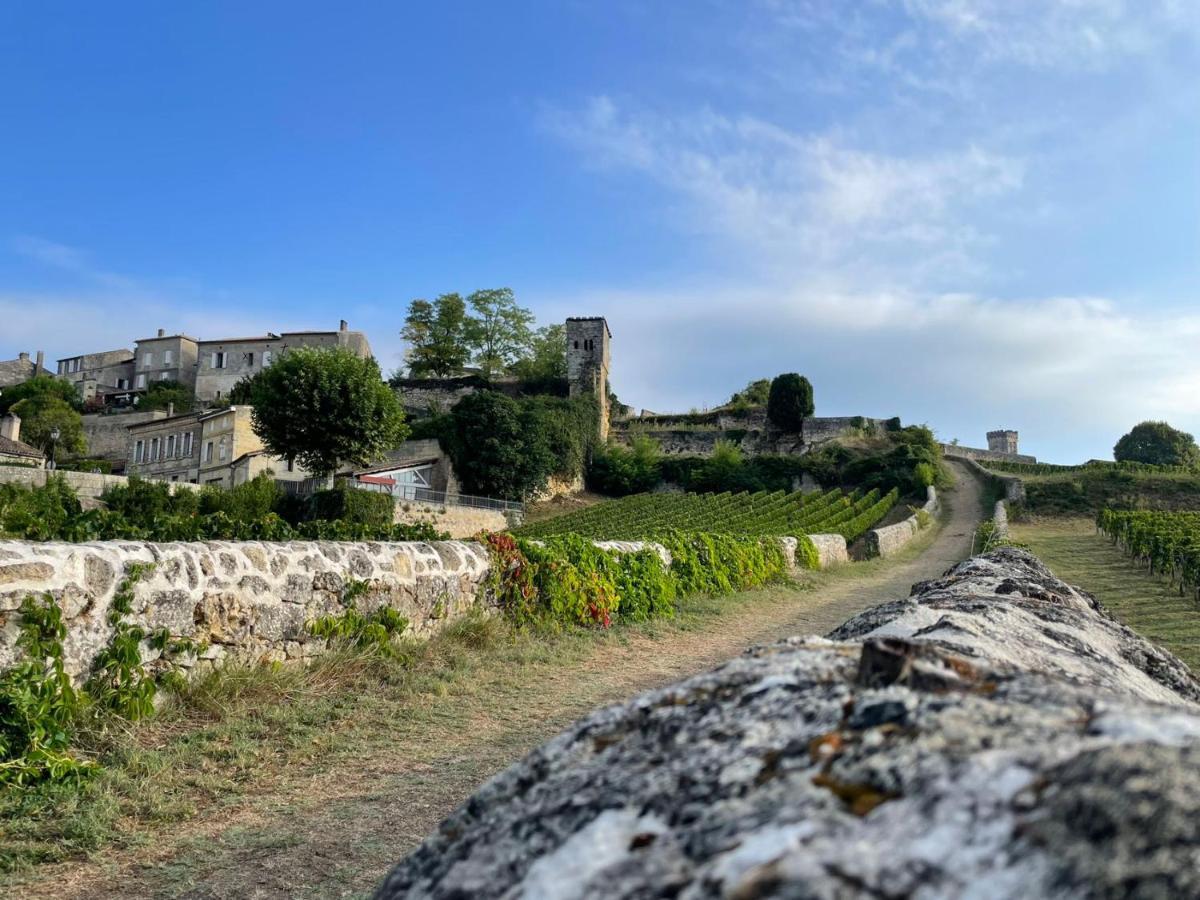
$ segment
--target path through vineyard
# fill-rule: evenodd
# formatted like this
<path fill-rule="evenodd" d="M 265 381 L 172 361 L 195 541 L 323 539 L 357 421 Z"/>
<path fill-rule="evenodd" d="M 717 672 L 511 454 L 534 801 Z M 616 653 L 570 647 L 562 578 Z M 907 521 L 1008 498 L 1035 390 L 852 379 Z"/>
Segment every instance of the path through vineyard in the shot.
<path fill-rule="evenodd" d="M 591 709 L 708 668 L 754 644 L 800 633 L 825 633 L 858 611 L 907 594 L 912 583 L 937 576 L 968 553 L 981 508 L 980 485 L 965 468 L 954 464 L 959 483 L 947 498 L 948 516 L 934 541 L 919 555 L 825 578 L 815 591 L 780 590 L 775 600 L 755 603 L 752 615 L 723 617 L 702 630 L 633 635 L 628 641 L 605 644 L 576 662 L 544 667 L 533 675 L 495 673 L 495 683 L 486 685 L 487 704 L 479 701 L 480 692 L 447 706 L 415 732 L 378 723 L 366 732 L 352 762 L 264 773 L 269 783 L 226 808 L 210 810 L 155 837 L 152 846 L 102 855 L 95 863 L 46 866 L 35 883 L 21 886 L 25 896 L 246 898 L 351 897 L 367 894 L 389 866 L 410 850 L 484 780 Z"/>

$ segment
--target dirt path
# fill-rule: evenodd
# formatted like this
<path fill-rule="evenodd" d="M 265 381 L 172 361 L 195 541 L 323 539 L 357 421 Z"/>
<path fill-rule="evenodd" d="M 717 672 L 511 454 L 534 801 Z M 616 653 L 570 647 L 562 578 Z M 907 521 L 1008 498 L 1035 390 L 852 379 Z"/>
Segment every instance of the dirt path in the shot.
<path fill-rule="evenodd" d="M 691 631 L 676 627 L 603 641 L 574 659 L 485 674 L 466 697 L 449 697 L 425 710 L 419 722 L 378 722 L 356 734 L 355 752 L 341 754 L 320 769 L 297 772 L 272 783 L 270 792 L 244 798 L 228 809 L 208 810 L 177 830 L 165 823 L 153 846 L 101 855 L 88 863 L 43 867 L 35 881 L 19 886 L 21 896 L 74 897 L 305 898 L 367 895 L 389 867 L 411 849 L 483 781 L 590 710 L 705 669 L 755 644 L 799 633 L 825 633 L 859 611 L 907 594 L 913 582 L 935 577 L 968 554 L 981 507 L 979 483 L 964 469 L 954 465 L 959 485 L 947 494 L 944 524 L 893 560 L 867 562 L 816 576 L 810 589 L 779 589 L 744 595 Z"/>

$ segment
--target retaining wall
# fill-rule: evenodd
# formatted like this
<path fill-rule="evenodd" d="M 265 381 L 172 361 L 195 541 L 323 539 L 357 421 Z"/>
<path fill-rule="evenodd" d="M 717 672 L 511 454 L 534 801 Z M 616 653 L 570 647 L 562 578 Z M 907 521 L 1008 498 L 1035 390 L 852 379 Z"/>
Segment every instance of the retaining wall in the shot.
<path fill-rule="evenodd" d="M 1017 476 L 1009 474 L 993 472 L 971 458 L 963 458 L 963 462 L 976 474 L 984 479 L 999 483 L 1004 492 L 1006 501 L 1010 503 L 1024 503 L 1026 499 L 1025 483 Z"/>
<path fill-rule="evenodd" d="M 952 444 L 941 444 L 944 455 L 953 458 L 973 460 L 989 460 L 1005 462 L 1013 462 L 1027 464 L 1037 464 L 1037 457 L 1024 454 L 1013 454 Z"/>
<path fill-rule="evenodd" d="M 869 531 L 866 537 L 868 555 L 884 557 L 892 555 L 901 549 L 921 531 L 919 515 L 915 514 L 898 523 Z M 940 505 L 935 488 L 931 484 L 927 489 L 927 500 L 921 509 L 931 516 L 936 516 L 940 510 Z"/>
<path fill-rule="evenodd" d="M 505 531 L 520 524 L 520 513 L 507 513 L 499 510 L 427 503 L 418 501 L 397 500 L 394 509 L 393 522 L 400 524 L 412 524 L 427 523 L 456 539 L 469 538 L 483 531 Z"/>

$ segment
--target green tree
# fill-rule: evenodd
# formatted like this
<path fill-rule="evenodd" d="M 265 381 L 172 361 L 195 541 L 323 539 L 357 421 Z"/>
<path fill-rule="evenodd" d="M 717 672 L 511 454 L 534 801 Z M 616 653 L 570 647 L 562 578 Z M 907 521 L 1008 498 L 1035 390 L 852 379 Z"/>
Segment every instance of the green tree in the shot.
<path fill-rule="evenodd" d="M 411 377 L 444 377 L 461 371 L 470 357 L 470 348 L 467 342 L 467 324 L 466 305 L 458 293 L 449 293 L 438 296 L 432 303 L 422 299 L 412 300 L 400 336 L 409 343 L 406 359 Z"/>
<path fill-rule="evenodd" d="M 4 388 L 0 395 L 0 415 L 7 412 L 18 403 L 26 399 L 36 397 L 53 397 L 78 410 L 82 407 L 79 397 L 73 385 L 65 380 L 48 374 L 35 376 L 19 384 Z"/>
<path fill-rule="evenodd" d="M 806 377 L 794 373 L 786 373 L 778 376 L 771 382 L 767 402 L 767 415 L 770 422 L 785 432 L 797 432 L 803 435 L 803 421 L 814 414 L 813 387 Z"/>
<path fill-rule="evenodd" d="M 543 487 L 557 464 L 539 406 L 519 402 L 495 391 L 479 391 L 461 399 L 450 413 L 446 437 L 447 448 L 465 492 L 472 494 L 516 500 Z"/>
<path fill-rule="evenodd" d="M 466 343 L 474 351 L 474 359 L 485 377 L 492 378 L 504 373 L 518 360 L 529 355 L 533 341 L 531 327 L 535 319 L 530 310 L 517 306 L 513 292 L 509 287 L 475 291 L 466 299 L 474 315 L 468 318 L 466 325 Z"/>
<path fill-rule="evenodd" d="M 53 446 L 53 454 L 56 460 L 64 456 L 79 455 L 87 452 L 87 442 L 80 413 L 58 397 L 51 394 L 40 394 L 25 398 L 12 407 L 11 412 L 21 418 L 21 440 L 49 454 Z M 58 439 L 52 437 L 56 428 L 58 432 Z"/>
<path fill-rule="evenodd" d="M 399 445 L 409 432 L 396 394 L 383 382 L 377 362 L 370 358 L 364 359 L 345 348 L 328 349 L 296 348 L 281 356 L 251 382 L 252 428 L 270 453 L 301 464 L 316 476 L 330 476 L 340 464 L 367 465 Z"/>
<path fill-rule="evenodd" d="M 1146 421 L 1137 425 L 1116 443 L 1113 453 L 1116 460 L 1158 465 L 1174 465 L 1193 466 L 1200 462 L 1200 451 L 1192 435 L 1174 428 L 1164 421 Z"/>
<path fill-rule="evenodd" d="M 528 382 L 547 388 L 557 382 L 566 383 L 567 374 L 565 325 L 555 324 L 540 328 L 533 334 L 527 355 L 516 361 L 511 367 L 512 374 Z"/>
<path fill-rule="evenodd" d="M 194 402 L 194 392 L 179 382 L 172 380 L 166 381 L 155 381 L 150 384 L 139 402 L 138 408 L 144 411 L 148 410 L 165 409 L 172 404 L 176 414 L 188 413 L 192 410 Z"/>

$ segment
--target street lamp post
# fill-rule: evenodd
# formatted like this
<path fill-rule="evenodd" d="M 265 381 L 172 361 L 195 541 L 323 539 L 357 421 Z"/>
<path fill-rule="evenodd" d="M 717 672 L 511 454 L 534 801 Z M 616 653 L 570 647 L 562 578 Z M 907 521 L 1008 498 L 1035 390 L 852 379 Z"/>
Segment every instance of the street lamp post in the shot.
<path fill-rule="evenodd" d="M 51 440 L 50 457 L 48 464 L 48 468 L 52 470 L 56 469 L 56 445 L 61 436 L 60 429 L 56 426 L 51 429 L 50 436 Z"/>

